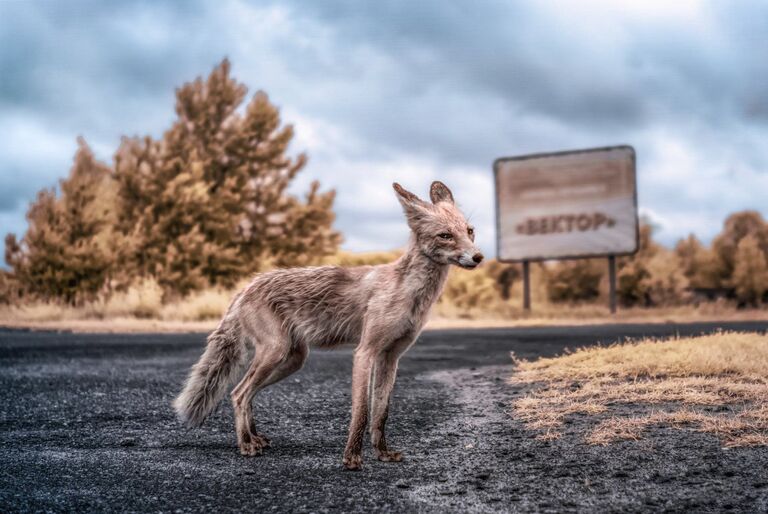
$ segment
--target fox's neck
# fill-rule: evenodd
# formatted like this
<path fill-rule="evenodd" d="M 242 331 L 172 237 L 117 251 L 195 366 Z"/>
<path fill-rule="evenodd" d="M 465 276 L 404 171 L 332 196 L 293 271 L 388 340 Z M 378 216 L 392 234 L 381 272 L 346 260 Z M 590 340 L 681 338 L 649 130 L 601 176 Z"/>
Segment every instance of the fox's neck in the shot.
<path fill-rule="evenodd" d="M 412 234 L 405 254 L 396 262 L 396 268 L 400 275 L 403 286 L 410 294 L 414 302 L 413 306 L 414 314 L 424 315 L 439 297 L 447 278 L 448 270 L 448 265 L 436 262 L 425 254 L 417 245 L 415 238 Z"/>

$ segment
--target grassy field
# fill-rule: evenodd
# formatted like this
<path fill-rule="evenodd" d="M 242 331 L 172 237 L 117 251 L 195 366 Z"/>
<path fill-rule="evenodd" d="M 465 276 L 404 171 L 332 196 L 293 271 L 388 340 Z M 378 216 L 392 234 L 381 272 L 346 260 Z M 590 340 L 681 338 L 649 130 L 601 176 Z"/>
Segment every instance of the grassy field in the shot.
<path fill-rule="evenodd" d="M 229 296 L 222 292 L 209 292 L 183 301 L 159 306 L 155 314 L 147 315 L 146 305 L 139 303 L 140 309 L 130 310 L 130 302 L 114 308 L 106 306 L 88 306 L 80 308 L 64 307 L 55 304 L 37 303 L 29 305 L 0 307 L 0 327 L 103 333 L 210 332 L 217 324 L 229 300 Z M 438 304 L 427 324 L 426 329 L 450 329 L 602 324 L 611 323 L 684 323 L 700 321 L 747 321 L 768 319 L 768 313 L 764 310 L 739 310 L 731 309 L 713 310 L 689 307 L 648 309 L 627 309 L 612 315 L 605 309 L 571 307 L 565 306 L 558 310 L 549 310 L 545 312 L 519 313 L 506 317 L 499 315 L 484 316 L 480 314 L 470 316 L 447 313 Z"/>
<path fill-rule="evenodd" d="M 583 436 L 587 443 L 605 445 L 620 440 L 638 440 L 651 427 L 702 431 L 716 435 L 725 447 L 768 445 L 768 335 L 753 333 L 721 333 L 707 336 L 659 341 L 649 340 L 579 350 L 559 357 L 528 361 L 516 360 L 516 371 L 510 380 L 512 384 L 523 387 L 527 394 L 513 403 L 513 416 L 521 420 L 542 439 L 560 438 L 562 428 L 575 416 L 590 418 L 593 422 Z"/>
<path fill-rule="evenodd" d="M 164 303 L 160 300 L 161 296 L 151 284 L 143 288 L 133 288 L 125 293 L 118 293 L 105 302 L 93 302 L 81 307 L 72 307 L 54 303 L 37 302 L 21 305 L 0 306 L 0 326 L 22 328 L 84 332 L 189 332 L 210 331 L 215 327 L 231 300 L 234 291 L 212 290 L 197 293 L 181 300 Z M 621 309 L 612 316 L 607 307 L 593 304 L 581 305 L 563 305 L 545 304 L 536 306 L 528 313 L 510 303 L 505 311 L 494 309 L 485 312 L 480 308 L 465 309 L 457 306 L 449 299 L 443 299 L 434 308 L 426 329 L 514 327 L 519 326 L 583 325 L 613 323 L 681 323 L 701 321 L 743 321 L 768 319 L 768 309 L 737 309 L 719 304 L 704 304 L 698 307 L 690 306 Z"/>
<path fill-rule="evenodd" d="M 532 312 L 526 312 L 521 308 L 522 285 L 519 280 L 512 286 L 509 300 L 502 299 L 488 266 L 474 271 L 452 269 L 442 296 L 434 308 L 427 328 L 469 328 L 616 323 L 645 323 L 759 320 L 768 319 L 768 309 L 737 309 L 732 302 L 721 301 L 689 305 L 620 309 L 616 315 L 611 315 L 604 297 L 588 303 L 554 303 L 548 299 L 542 273 L 538 268 L 532 275 Z M 129 288 L 79 306 L 69 306 L 58 303 L 31 300 L 22 304 L 0 305 L 0 326 L 97 332 L 174 332 L 211 330 L 226 310 L 233 296 L 248 283 L 248 278 L 232 289 L 210 289 L 193 293 L 183 298 L 168 298 L 154 279 L 143 279 Z M 349 266 L 382 264 L 396 259 L 399 252 L 381 252 L 362 254 L 342 252 L 326 259 L 323 264 Z"/>

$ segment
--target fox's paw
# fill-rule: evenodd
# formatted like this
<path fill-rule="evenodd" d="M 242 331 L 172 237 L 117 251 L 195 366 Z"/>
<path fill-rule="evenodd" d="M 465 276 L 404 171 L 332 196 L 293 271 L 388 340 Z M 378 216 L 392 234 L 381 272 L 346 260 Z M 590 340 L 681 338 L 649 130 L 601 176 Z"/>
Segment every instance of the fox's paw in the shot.
<path fill-rule="evenodd" d="M 403 456 L 401 452 L 385 450 L 386 451 L 381 451 L 377 452 L 377 457 L 379 461 L 386 462 L 400 462 L 403 460 Z"/>
<path fill-rule="evenodd" d="M 261 444 L 262 448 L 268 448 L 271 446 L 270 441 L 264 434 L 260 433 L 256 430 L 256 424 L 254 419 L 250 418 L 247 428 L 248 438 L 253 441 L 257 441 Z"/>
<path fill-rule="evenodd" d="M 362 467 L 362 454 L 353 454 L 351 455 L 345 455 L 343 459 L 343 463 L 347 470 L 360 470 Z"/>
<path fill-rule="evenodd" d="M 259 440 L 253 439 L 254 440 L 240 442 L 239 447 L 241 455 L 246 456 L 258 456 L 262 455 L 262 451 L 264 447 Z"/>
<path fill-rule="evenodd" d="M 252 433 L 250 436 L 251 440 L 259 443 L 262 448 L 271 448 L 271 440 L 264 435 L 260 433 Z"/>

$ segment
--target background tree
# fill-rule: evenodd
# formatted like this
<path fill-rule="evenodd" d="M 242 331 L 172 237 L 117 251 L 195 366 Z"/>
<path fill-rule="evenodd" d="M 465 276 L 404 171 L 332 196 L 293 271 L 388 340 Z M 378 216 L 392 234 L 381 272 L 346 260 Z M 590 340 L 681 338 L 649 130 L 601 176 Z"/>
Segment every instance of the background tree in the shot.
<path fill-rule="evenodd" d="M 768 265 L 765 254 L 760 247 L 758 239 L 753 233 L 741 238 L 737 246 L 734 257 L 734 269 L 731 281 L 737 298 L 742 304 L 757 306 L 761 301 L 768 290 Z"/>
<path fill-rule="evenodd" d="M 634 256 L 620 258 L 618 262 L 617 295 L 621 303 L 626 306 L 638 305 L 648 307 L 656 305 L 666 305 L 680 303 L 686 300 L 689 281 L 683 271 L 683 263 L 676 253 L 669 250 L 660 245 L 653 240 L 653 227 L 647 223 L 642 223 L 640 227 L 638 252 Z"/>
<path fill-rule="evenodd" d="M 625 306 L 642 305 L 647 306 L 651 304 L 649 285 L 650 273 L 647 267 L 647 262 L 658 252 L 658 247 L 652 238 L 652 226 L 644 221 L 640 226 L 638 251 L 634 256 L 618 258 L 617 263 L 617 295 L 620 302 Z"/>
<path fill-rule="evenodd" d="M 686 238 L 679 241 L 675 247 L 675 253 L 679 261 L 682 273 L 688 280 L 691 288 L 700 289 L 716 289 L 719 285 L 720 272 L 717 257 L 711 248 L 706 247 L 692 234 Z"/>
<path fill-rule="evenodd" d="M 126 240 L 121 257 L 125 269 L 136 275 L 155 277 L 167 292 L 182 294 L 208 285 L 230 287 L 245 276 L 268 265 L 310 264 L 337 250 L 341 235 L 332 229 L 334 191 L 322 193 L 314 182 L 303 200 L 289 194 L 286 189 L 307 161 L 303 154 L 291 159 L 286 154 L 294 133 L 291 125 L 282 125 L 277 109 L 263 92 L 256 93 L 241 115 L 238 109 L 246 97 L 246 87 L 231 78 L 229 61 L 225 60 L 204 80 L 200 78 L 177 89 L 176 120 L 160 141 L 150 139 L 125 139 L 117 153 L 115 170 L 121 205 L 118 228 Z"/>
<path fill-rule="evenodd" d="M 748 236 L 753 236 L 758 247 L 764 256 L 768 257 L 768 224 L 757 211 L 748 210 L 732 214 L 726 219 L 722 232 L 714 239 L 712 247 L 717 258 L 718 282 L 718 287 L 730 287 L 735 268 L 737 248 L 741 240 Z"/>
<path fill-rule="evenodd" d="M 331 255 L 337 251 L 341 236 L 332 227 L 334 216 L 332 209 L 335 191 L 321 193 L 319 182 L 313 181 L 303 202 L 291 196 L 284 196 L 285 206 L 284 210 L 267 216 L 266 221 L 268 225 L 264 233 L 265 239 L 264 244 L 276 265 L 280 267 L 304 266 L 318 263 L 323 256 Z"/>
<path fill-rule="evenodd" d="M 23 292 L 16 277 L 12 272 L 5 270 L 0 270 L 0 305 L 14 304 L 20 301 L 23 297 Z M 17 244 L 15 241 L 15 236 L 12 239 L 6 238 L 6 253 L 8 254 L 9 250 L 8 243 Z M 14 250 L 11 248 L 10 253 L 12 254 Z"/>
<path fill-rule="evenodd" d="M 6 261 L 11 268 L 18 284 L 26 293 L 47 299 L 52 298 L 74 305 L 93 298 L 106 284 L 113 257 L 109 248 L 109 238 L 106 230 L 111 214 L 106 207 L 112 202 L 107 197 L 113 189 L 110 183 L 110 168 L 96 160 L 85 141 L 79 137 L 77 151 L 68 178 L 60 182 L 60 197 L 54 189 L 41 191 L 27 213 L 28 229 L 21 242 L 11 233 L 6 238 Z"/>

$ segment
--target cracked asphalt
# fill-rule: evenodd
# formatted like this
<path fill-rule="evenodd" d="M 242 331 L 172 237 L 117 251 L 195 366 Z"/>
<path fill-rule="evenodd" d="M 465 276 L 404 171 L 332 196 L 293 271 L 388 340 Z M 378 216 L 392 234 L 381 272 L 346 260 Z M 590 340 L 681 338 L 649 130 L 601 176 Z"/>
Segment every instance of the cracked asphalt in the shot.
<path fill-rule="evenodd" d="M 528 359 L 562 353 L 565 349 L 644 336 L 693 335 L 721 329 L 768 331 L 768 322 L 627 325 L 436 331 L 425 332 L 401 361 L 386 434 L 392 448 L 405 452 L 404 463 L 379 463 L 367 447 L 363 471 L 347 472 L 340 465 L 349 416 L 351 348 L 312 352 L 304 370 L 256 395 L 254 407 L 258 428 L 273 440 L 262 457 L 241 457 L 237 451 L 230 405 L 224 401 L 201 429 L 186 430 L 177 423 L 170 405 L 188 370 L 202 352 L 206 334 L 152 335 L 78 334 L 0 330 L 0 511 L 269 512 L 493 512 L 733 511 L 759 512 L 768 510 L 768 449 L 723 449 L 714 436 L 688 431 L 658 429 L 651 439 L 602 447 L 588 446 L 578 436 L 578 419 L 561 440 L 539 441 L 510 415 L 510 402 L 521 392 L 505 383 L 511 371 L 509 352 Z"/>

